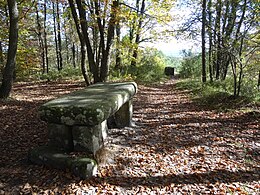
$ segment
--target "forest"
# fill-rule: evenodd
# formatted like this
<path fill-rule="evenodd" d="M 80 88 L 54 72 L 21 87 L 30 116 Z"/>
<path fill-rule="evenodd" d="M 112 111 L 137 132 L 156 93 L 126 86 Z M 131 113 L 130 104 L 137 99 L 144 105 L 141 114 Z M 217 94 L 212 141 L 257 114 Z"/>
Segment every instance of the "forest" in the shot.
<path fill-rule="evenodd" d="M 0 183 L 0 194 L 168 194 L 258 194 L 260 190 L 260 30 L 260 5 L 258 0 L 137 0 L 1 0 L 0 5 Z M 29 163 L 27 159 L 28 149 L 47 143 L 48 135 L 47 124 L 39 118 L 38 111 L 40 106 L 48 101 L 101 82 L 135 81 L 138 85 L 138 91 L 133 100 L 133 116 L 134 126 L 109 129 L 104 158 L 95 177 L 83 180 L 64 171 L 54 169 Z M 165 54 L 155 46 L 161 42 L 168 42 L 173 39 L 192 42 L 195 47 L 182 50 L 177 57 Z M 175 71 L 174 77 L 165 75 L 165 67 L 172 67 Z"/>

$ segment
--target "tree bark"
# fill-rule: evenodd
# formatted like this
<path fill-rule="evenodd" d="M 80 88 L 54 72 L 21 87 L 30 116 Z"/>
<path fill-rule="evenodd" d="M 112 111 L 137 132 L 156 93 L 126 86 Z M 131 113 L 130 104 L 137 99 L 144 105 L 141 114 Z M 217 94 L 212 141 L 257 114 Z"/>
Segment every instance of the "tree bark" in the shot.
<path fill-rule="evenodd" d="M 39 16 L 38 5 L 37 3 L 36 6 L 36 19 L 38 31 L 37 34 L 38 35 L 39 47 L 41 55 L 42 63 L 42 73 L 44 74 L 46 70 L 45 58 L 44 45 L 44 41 L 42 35 L 42 28 Z"/>
<path fill-rule="evenodd" d="M 216 71 L 215 69 L 216 75 L 216 80 L 219 80 L 220 75 L 221 59 L 221 52 L 222 54 L 221 45 L 221 30 L 220 32 L 221 16 L 222 2 L 221 0 L 217 0 L 216 11 L 216 20 L 215 24 L 216 38 L 217 51 L 216 54 L 216 67 L 215 65 Z"/>
<path fill-rule="evenodd" d="M 202 82 L 205 83 L 206 81 L 206 53 L 205 41 L 206 37 L 205 39 L 206 30 L 205 32 L 206 20 L 206 0 L 203 0 L 202 3 L 202 29 L 201 33 L 202 45 Z"/>
<path fill-rule="evenodd" d="M 260 69 L 258 72 L 258 77 L 257 88 L 259 92 L 260 90 Z"/>
<path fill-rule="evenodd" d="M 75 44 L 73 41 L 72 45 L 72 49 L 71 47 L 72 51 L 72 59 L 73 67 L 76 68 L 76 53 Z"/>
<path fill-rule="evenodd" d="M 73 19 L 75 23 L 76 28 L 78 36 L 80 40 L 81 48 L 81 68 L 82 74 L 84 78 L 86 85 L 89 86 L 91 84 L 86 67 L 86 47 L 84 38 L 82 33 L 81 32 L 79 18 L 77 14 L 75 6 L 73 0 L 69 0 L 70 7 Z M 74 58 L 75 56 L 75 46 L 73 42 L 74 52 Z"/>
<path fill-rule="evenodd" d="M 1 68 L 4 64 L 4 62 L 3 51 L 2 42 L 0 40 L 0 66 Z M 1 69 L 0 72 L 2 72 Z"/>
<path fill-rule="evenodd" d="M 120 43 L 121 29 L 119 24 L 117 24 L 116 27 L 116 57 L 115 68 L 117 71 L 118 69 L 120 73 L 121 71 L 121 67 L 122 69 L 121 62 L 121 58 L 120 47 Z"/>
<path fill-rule="evenodd" d="M 44 3 L 44 33 L 43 31 L 44 37 L 44 49 L 45 53 L 46 67 L 46 73 L 50 72 L 49 71 L 49 65 L 48 50 L 47 35 L 46 29 L 47 13 L 47 0 L 45 0 Z"/>
<path fill-rule="evenodd" d="M 60 16 L 59 5 L 58 0 L 56 0 L 56 9 L 57 19 L 56 17 L 57 21 L 57 34 L 58 48 L 59 64 L 60 62 L 59 66 L 59 70 L 62 70 L 63 69 L 63 65 L 62 50 L 61 32 L 61 26 L 60 28 L 61 24 L 60 26 L 61 21 L 60 20 Z"/>
<path fill-rule="evenodd" d="M 83 6 L 81 0 L 76 0 L 76 1 L 78 8 L 81 27 L 82 32 L 84 40 L 86 44 L 87 50 L 88 59 L 90 70 L 93 73 L 94 83 L 100 82 L 98 67 L 95 61 L 94 53 L 92 48 L 89 36 L 88 29 L 87 21 L 86 16 L 86 11 Z"/>
<path fill-rule="evenodd" d="M 213 75 L 212 54 L 212 48 L 213 44 L 212 37 L 212 0 L 209 0 L 208 3 L 207 7 L 208 11 L 208 29 L 209 43 L 208 60 L 209 71 L 210 81 L 211 82 L 213 82 Z"/>
<path fill-rule="evenodd" d="M 53 25 L 54 29 L 54 33 L 55 47 L 56 55 L 57 67 L 58 71 L 62 70 L 60 68 L 60 59 L 59 55 L 58 40 L 57 35 L 56 20 L 55 5 L 54 1 L 53 3 L 52 1 L 53 15 L 53 20 L 54 24 Z"/>
<path fill-rule="evenodd" d="M 109 72 L 109 63 L 108 63 L 110 51 L 112 43 L 114 36 L 115 29 L 116 23 L 116 13 L 118 9 L 119 4 L 119 0 L 115 1 L 113 1 L 113 3 L 111 7 L 110 14 L 110 18 L 108 26 L 106 41 L 106 45 L 105 48 L 104 53 L 102 53 L 101 69 L 100 74 L 100 78 L 102 82 L 105 82 L 107 80 Z"/>
<path fill-rule="evenodd" d="M 137 13 L 139 16 L 139 20 L 136 32 L 136 36 L 134 46 L 133 56 L 133 60 L 131 62 L 131 66 L 135 67 L 136 65 L 138 54 L 138 46 L 140 42 L 141 36 L 141 30 L 143 22 L 143 17 L 145 10 L 145 0 L 142 0 L 141 8 L 140 10 L 140 14 L 138 14 L 139 10 L 139 0 L 137 0 L 136 6 L 137 8 Z"/>
<path fill-rule="evenodd" d="M 5 66 L 3 75 L 2 84 L 0 88 L 0 98 L 8 98 L 10 95 L 13 84 L 13 81 L 16 63 L 17 44 L 18 42 L 18 11 L 17 4 L 16 0 L 8 0 L 8 6 L 10 19 L 9 36 L 9 43 L 6 66 Z"/>

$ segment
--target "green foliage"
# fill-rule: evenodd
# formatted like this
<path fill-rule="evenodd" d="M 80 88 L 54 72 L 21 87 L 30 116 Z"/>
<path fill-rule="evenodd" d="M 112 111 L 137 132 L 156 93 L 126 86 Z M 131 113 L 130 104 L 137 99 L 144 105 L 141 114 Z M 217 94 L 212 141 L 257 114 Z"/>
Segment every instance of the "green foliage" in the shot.
<path fill-rule="evenodd" d="M 176 88 L 182 90 L 188 90 L 195 94 L 196 92 L 200 91 L 202 87 L 202 83 L 198 80 L 194 79 L 183 79 L 179 81 L 176 84 Z"/>
<path fill-rule="evenodd" d="M 36 73 L 33 77 L 34 79 L 45 80 L 52 80 L 50 81 L 58 80 L 75 79 L 81 79 L 82 76 L 80 68 L 75 68 L 71 66 L 69 68 L 68 66 L 59 71 L 56 69 L 51 69 L 48 74 L 43 74 L 40 72 Z"/>
<path fill-rule="evenodd" d="M 164 76 L 164 69 L 166 65 L 166 62 L 163 54 L 162 53 L 157 51 L 156 49 L 146 48 L 145 50 L 141 51 L 140 52 L 140 57 L 137 62 L 137 66 L 135 67 L 129 67 L 127 72 L 137 79 L 136 80 L 144 82 L 153 82 L 161 80 Z"/>
<path fill-rule="evenodd" d="M 186 51 L 185 49 L 183 52 L 184 57 L 180 65 L 179 72 L 181 78 L 195 78 L 200 77 L 201 73 L 201 55 L 196 55 L 191 52 L 191 50 Z"/>
<path fill-rule="evenodd" d="M 202 104 L 209 108 L 226 110 L 229 109 L 238 108 L 251 102 L 259 104 L 260 102 L 260 95 L 256 88 L 257 87 L 251 87 L 247 85 L 254 85 L 256 86 L 255 82 L 248 80 L 247 81 L 243 87 L 242 85 L 243 92 L 241 97 L 234 98 L 232 94 L 233 90 L 233 82 L 232 78 L 229 78 L 224 81 L 220 81 L 201 83 L 200 79 L 189 79 L 181 80 L 176 84 L 178 89 L 184 90 L 188 90 L 191 92 L 194 99 L 196 101 L 200 104 Z M 246 92 L 247 86 L 251 88 L 256 90 Z"/>

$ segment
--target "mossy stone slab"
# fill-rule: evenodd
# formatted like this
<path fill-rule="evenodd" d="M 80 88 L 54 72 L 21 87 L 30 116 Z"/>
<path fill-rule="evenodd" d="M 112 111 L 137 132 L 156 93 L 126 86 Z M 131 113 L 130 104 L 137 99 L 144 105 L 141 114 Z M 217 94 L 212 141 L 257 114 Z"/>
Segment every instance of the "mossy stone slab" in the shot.
<path fill-rule="evenodd" d="M 99 124 L 120 109 L 121 106 L 128 101 L 133 98 L 133 97 L 137 91 L 137 87 L 136 83 L 132 82 L 124 82 L 122 83 L 100 83 L 92 85 L 86 88 L 69 94 L 53 100 L 48 102 L 41 106 L 39 112 L 41 119 L 46 121 L 50 123 L 63 124 L 71 126 L 76 125 L 82 125 L 93 126 Z"/>
<path fill-rule="evenodd" d="M 64 170 L 69 170 L 77 176 L 83 179 L 96 175 L 97 171 L 97 164 L 95 160 L 86 156 L 75 157 L 64 152 L 64 151 L 54 148 L 47 146 L 43 146 L 36 148 L 29 151 L 28 159 L 33 163 L 41 165 L 45 165 L 51 167 Z"/>

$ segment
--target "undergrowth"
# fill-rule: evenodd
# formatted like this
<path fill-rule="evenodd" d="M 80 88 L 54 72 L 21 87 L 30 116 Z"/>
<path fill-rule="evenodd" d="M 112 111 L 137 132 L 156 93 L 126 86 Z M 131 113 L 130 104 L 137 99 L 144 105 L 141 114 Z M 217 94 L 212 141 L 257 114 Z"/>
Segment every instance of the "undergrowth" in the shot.
<path fill-rule="evenodd" d="M 244 109 L 249 106 L 252 108 L 260 106 L 260 100 L 259 95 L 256 90 L 254 93 L 242 93 L 244 94 L 238 97 L 233 97 L 232 86 L 228 81 L 219 81 L 203 83 L 199 80 L 193 79 L 185 79 L 177 82 L 176 87 L 181 90 L 187 90 L 191 92 L 191 95 L 194 101 L 201 105 L 206 107 L 210 109 L 215 109 L 223 111 L 228 111 L 239 108 Z"/>

